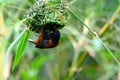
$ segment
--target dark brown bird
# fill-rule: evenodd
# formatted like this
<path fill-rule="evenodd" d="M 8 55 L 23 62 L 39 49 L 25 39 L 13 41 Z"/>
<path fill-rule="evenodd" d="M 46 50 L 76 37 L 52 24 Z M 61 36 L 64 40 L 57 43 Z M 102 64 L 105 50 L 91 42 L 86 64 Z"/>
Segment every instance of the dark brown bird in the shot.
<path fill-rule="evenodd" d="M 30 42 L 34 43 L 36 48 L 43 48 L 41 49 L 46 48 L 51 48 L 56 47 L 59 43 L 60 38 L 60 34 L 59 30 L 54 27 L 43 27 L 39 32 L 40 35 L 39 36 L 37 40 L 33 40 L 29 39 Z"/>

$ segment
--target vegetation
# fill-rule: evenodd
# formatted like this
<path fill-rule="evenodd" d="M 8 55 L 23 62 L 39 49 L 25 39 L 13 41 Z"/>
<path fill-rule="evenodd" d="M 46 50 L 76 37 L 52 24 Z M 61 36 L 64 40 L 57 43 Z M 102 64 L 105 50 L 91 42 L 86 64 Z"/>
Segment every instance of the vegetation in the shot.
<path fill-rule="evenodd" d="M 120 31 L 120 0 L 69 0 L 65 0 L 65 2 L 68 6 L 68 11 L 70 15 L 69 19 L 63 28 L 59 29 L 61 33 L 61 37 L 59 45 L 57 47 L 48 49 L 38 49 L 34 47 L 34 45 L 28 42 L 28 38 L 37 39 L 38 36 L 37 36 L 35 32 L 29 30 L 25 24 L 23 23 L 24 21 L 26 12 L 32 7 L 35 1 L 33 0 L 1 0 L 0 3 L 0 64 L 0 80 L 120 80 L 120 57 L 119 59 L 120 53 L 120 39 L 119 35 Z"/>

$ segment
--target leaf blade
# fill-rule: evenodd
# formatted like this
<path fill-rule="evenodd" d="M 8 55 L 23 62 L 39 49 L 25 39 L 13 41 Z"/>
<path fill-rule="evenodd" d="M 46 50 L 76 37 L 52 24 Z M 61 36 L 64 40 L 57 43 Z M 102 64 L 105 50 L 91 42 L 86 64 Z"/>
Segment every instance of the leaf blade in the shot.
<path fill-rule="evenodd" d="M 23 36 L 27 29 L 27 28 L 15 39 L 17 40 L 14 40 L 8 48 L 5 56 L 5 60 L 6 62 L 8 55 L 9 57 L 10 52 L 11 52 L 20 40 L 22 36 Z"/>
<path fill-rule="evenodd" d="M 13 71 L 14 69 L 17 65 L 19 61 L 22 56 L 23 52 L 25 49 L 28 41 L 29 31 L 30 30 L 26 30 L 19 43 L 18 48 L 17 48 L 15 57 L 12 69 Z"/>

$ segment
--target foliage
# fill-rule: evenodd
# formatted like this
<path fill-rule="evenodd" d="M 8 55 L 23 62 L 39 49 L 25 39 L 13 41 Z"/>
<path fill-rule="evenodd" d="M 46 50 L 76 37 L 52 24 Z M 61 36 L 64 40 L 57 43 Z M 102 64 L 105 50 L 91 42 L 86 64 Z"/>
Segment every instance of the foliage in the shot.
<path fill-rule="evenodd" d="M 115 60 L 104 47 L 101 43 L 101 39 L 103 41 L 107 48 L 109 48 L 112 54 L 119 60 L 120 52 L 119 47 L 120 49 L 120 39 L 119 35 L 120 31 L 120 1 L 118 0 L 85 0 L 87 1 L 81 0 L 65 0 L 65 3 L 67 3 L 70 9 L 83 21 L 85 25 L 81 24 L 77 18 L 75 18 L 75 16 L 71 14 L 71 18 L 68 20 L 66 25 L 64 28 L 60 29 L 61 33 L 61 37 L 60 44 L 56 48 L 48 49 L 36 49 L 32 44 L 28 43 L 25 50 L 23 55 L 18 65 L 13 72 L 11 71 L 9 76 L 8 77 L 9 80 L 20 80 L 18 79 L 27 80 L 25 79 L 32 80 L 115 80 L 119 79 L 120 72 L 119 70 L 119 66 L 116 62 Z M 7 38 L 6 45 L 2 45 L 6 47 L 7 45 L 6 50 L 8 47 L 16 38 L 25 27 L 25 25 L 23 24 L 19 24 L 22 26 L 16 26 L 16 22 L 17 23 L 23 19 L 24 17 L 25 12 L 34 4 L 33 0 L 26 1 L 26 0 L 10 0 L 6 1 L 2 1 L 1 5 L 3 10 L 4 15 L 3 16 L 4 18 L 4 22 L 6 26 L 6 30 L 9 34 L 4 38 Z M 91 33 L 85 26 L 86 24 L 91 30 L 97 32 L 100 37 L 100 40 Z M 28 38 L 37 38 L 35 33 L 31 32 L 30 33 L 30 37 Z M 13 60 L 9 60 L 9 64 L 14 61 Z M 15 54 L 15 49 L 11 52 Z M 13 57 L 14 59 L 14 54 L 11 54 Z"/>
<path fill-rule="evenodd" d="M 19 61 L 20 60 L 25 48 L 26 48 L 26 45 L 28 41 L 29 33 L 28 29 L 26 29 L 22 37 L 21 38 L 20 42 L 17 43 L 19 43 L 18 46 L 17 51 L 16 49 L 16 54 L 15 58 L 12 69 L 14 70 L 14 69 L 18 63 Z"/>
<path fill-rule="evenodd" d="M 68 19 L 69 15 L 68 17 L 68 14 L 65 4 L 64 4 L 59 1 L 60 2 L 49 0 L 44 0 L 46 1 L 42 0 L 39 0 L 41 1 L 36 1 L 34 5 L 28 10 L 26 14 L 26 18 L 24 22 L 30 30 L 37 32 L 40 32 L 38 31 L 42 28 L 40 27 L 51 25 L 57 27 L 55 28 L 60 28 L 64 27 L 65 23 Z"/>

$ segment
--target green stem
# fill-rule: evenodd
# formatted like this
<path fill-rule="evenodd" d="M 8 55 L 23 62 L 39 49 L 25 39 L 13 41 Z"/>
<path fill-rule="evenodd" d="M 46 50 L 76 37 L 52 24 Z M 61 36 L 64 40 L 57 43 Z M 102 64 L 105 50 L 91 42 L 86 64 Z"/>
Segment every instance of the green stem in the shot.
<path fill-rule="evenodd" d="M 96 32 L 96 38 L 98 38 L 98 39 L 102 44 L 105 48 L 110 54 L 118 64 L 120 67 L 120 62 L 118 60 L 113 54 L 110 50 L 106 45 L 105 43 L 104 45 L 104 43 L 100 38 Z"/>
<path fill-rule="evenodd" d="M 71 9 L 67 8 L 69 12 L 73 14 L 80 22 L 81 23 L 91 32 L 95 37 L 96 35 L 96 39 L 97 37 L 98 39 L 105 48 L 110 54 L 118 64 L 120 67 L 120 62 L 118 60 L 113 54 L 110 50 L 106 45 L 105 43 L 104 45 L 104 43 L 100 38 L 96 32 L 95 32 L 82 21 Z"/>
<path fill-rule="evenodd" d="M 74 15 L 80 22 L 81 23 L 94 35 L 95 35 L 95 32 L 90 28 L 78 17 L 72 10 L 68 8 L 68 11 Z"/>

